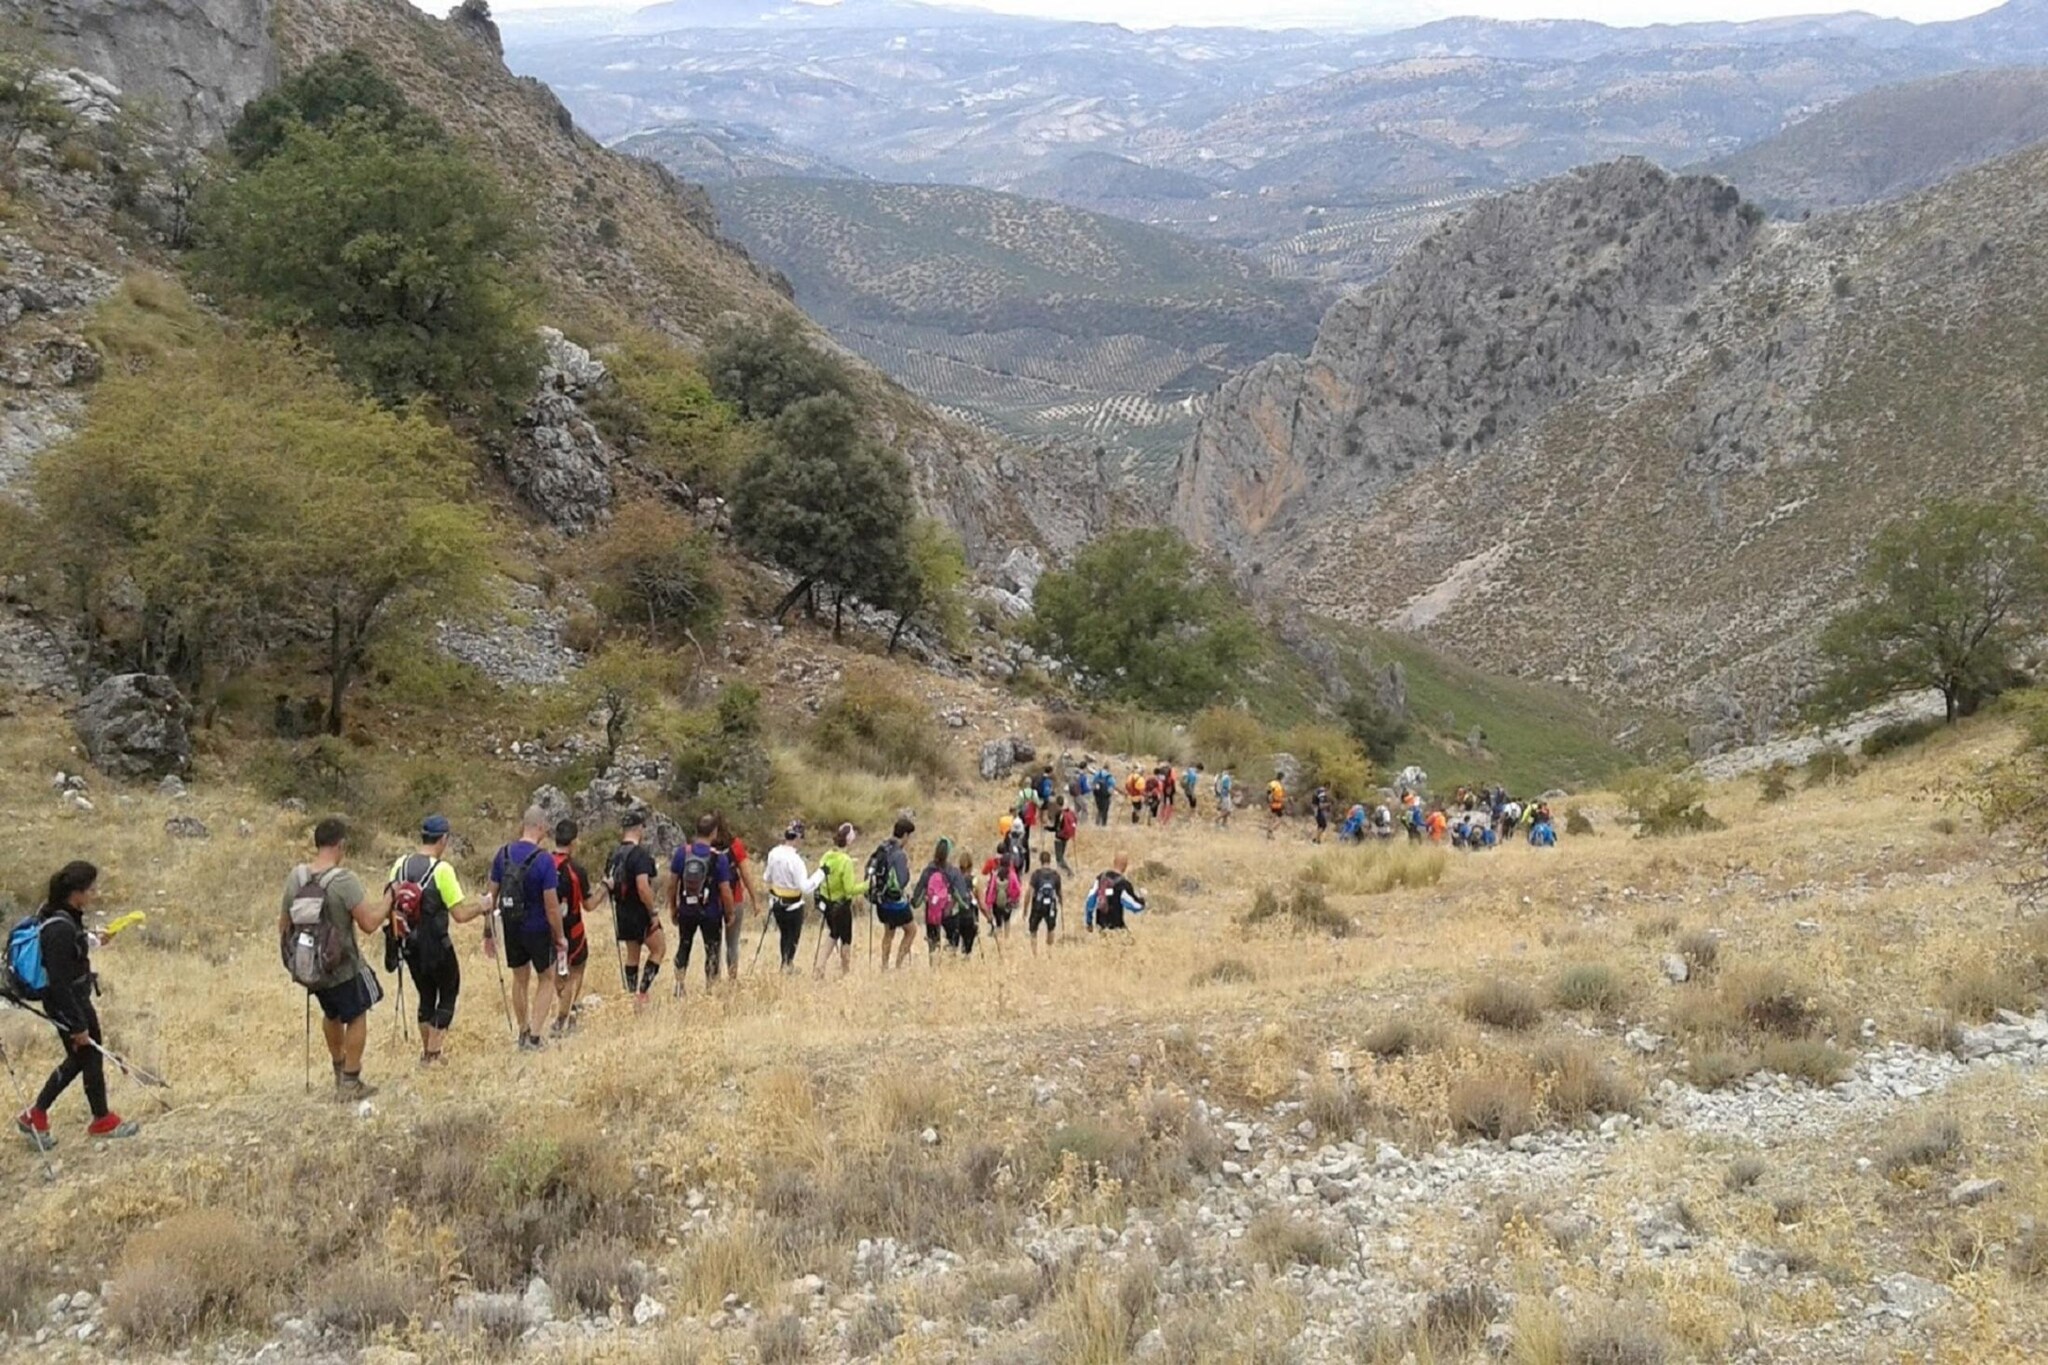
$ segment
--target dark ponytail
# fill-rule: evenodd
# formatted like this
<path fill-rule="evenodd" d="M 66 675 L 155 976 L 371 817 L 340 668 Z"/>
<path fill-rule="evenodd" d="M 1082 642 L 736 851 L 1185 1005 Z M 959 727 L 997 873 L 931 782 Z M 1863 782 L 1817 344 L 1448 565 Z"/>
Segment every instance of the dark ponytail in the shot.
<path fill-rule="evenodd" d="M 49 879 L 46 905 L 54 908 L 69 909 L 72 896 L 92 888 L 97 881 L 98 869 L 91 863 L 79 860 L 67 864 Z"/>

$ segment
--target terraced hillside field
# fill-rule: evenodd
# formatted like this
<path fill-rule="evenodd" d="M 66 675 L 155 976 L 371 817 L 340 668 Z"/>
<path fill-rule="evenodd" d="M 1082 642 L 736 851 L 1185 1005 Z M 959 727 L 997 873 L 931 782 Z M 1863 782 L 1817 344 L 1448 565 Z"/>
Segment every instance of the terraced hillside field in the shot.
<path fill-rule="evenodd" d="M 800 302 L 848 345 L 922 396 L 1026 439 L 1077 439 L 1144 461 L 1170 459 L 1191 430 L 1195 404 L 1234 367 L 1311 339 L 1322 299 L 1308 283 L 1281 278 L 1250 257 L 1143 225 L 1046 202 L 971 188 L 769 178 L 721 184 L 712 190 L 725 229 L 793 282 Z"/>

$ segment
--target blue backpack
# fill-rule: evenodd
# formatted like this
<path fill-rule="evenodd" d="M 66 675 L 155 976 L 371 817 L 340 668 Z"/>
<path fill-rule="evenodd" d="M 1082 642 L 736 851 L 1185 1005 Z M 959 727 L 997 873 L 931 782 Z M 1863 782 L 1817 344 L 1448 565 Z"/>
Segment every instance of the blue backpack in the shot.
<path fill-rule="evenodd" d="M 1114 779 L 1106 768 L 1097 771 L 1093 779 L 1093 791 L 1098 795 L 1106 795 L 1112 793 L 1114 789 Z"/>
<path fill-rule="evenodd" d="M 17 923 L 8 934 L 5 968 L 0 986 L 9 997 L 25 1001 L 41 1001 L 50 984 L 43 958 L 41 939 L 41 920 L 35 915 L 30 915 Z"/>

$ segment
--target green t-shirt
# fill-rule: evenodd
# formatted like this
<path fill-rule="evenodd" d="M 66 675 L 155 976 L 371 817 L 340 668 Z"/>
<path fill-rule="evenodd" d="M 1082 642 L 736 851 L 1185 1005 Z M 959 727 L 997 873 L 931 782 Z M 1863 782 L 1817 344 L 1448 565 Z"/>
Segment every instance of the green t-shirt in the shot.
<path fill-rule="evenodd" d="M 312 989 L 323 990 L 345 984 L 362 973 L 365 965 L 361 954 L 352 910 L 366 899 L 367 893 L 363 884 L 354 873 L 344 868 L 324 873 L 322 919 L 332 928 L 340 931 L 341 939 L 346 945 L 346 958 L 334 972 L 316 984 Z M 288 876 L 281 902 L 281 912 L 288 916 L 292 902 L 306 883 L 317 878 L 303 865 Z"/>

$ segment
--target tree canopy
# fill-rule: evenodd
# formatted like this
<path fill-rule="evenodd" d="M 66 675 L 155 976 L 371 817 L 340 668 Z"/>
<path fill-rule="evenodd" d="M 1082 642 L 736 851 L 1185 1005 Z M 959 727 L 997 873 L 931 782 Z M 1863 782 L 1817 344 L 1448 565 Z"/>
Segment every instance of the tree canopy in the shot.
<path fill-rule="evenodd" d="M 326 371 L 281 347 L 223 337 L 195 350 L 176 353 L 137 373 L 110 375 L 98 388 L 87 425 L 76 437 L 42 455 L 34 471 L 36 562 L 49 601 L 76 624 L 100 667 L 165 670 L 201 696 L 212 694 L 230 670 L 294 647 L 314 646 L 329 677 L 328 725 L 339 734 L 345 696 L 375 647 L 429 627 L 428 613 L 457 614 L 480 599 L 485 543 L 472 515 L 455 500 L 466 465 L 448 433 L 417 414 L 398 414 L 367 403 Z"/>
<path fill-rule="evenodd" d="M 244 300 L 262 322 L 313 338 L 330 351 L 351 378 L 387 403 L 431 395 L 466 406 L 480 406 L 531 390 L 538 352 L 511 269 L 525 241 L 512 206 L 495 179 L 459 149 L 441 140 L 423 140 L 379 114 L 356 109 L 321 127 L 288 119 L 277 150 L 206 192 L 197 210 L 201 271 L 224 293 Z"/>
<path fill-rule="evenodd" d="M 1082 550 L 1069 569 L 1046 574 L 1036 590 L 1034 635 L 1039 646 L 1069 664 L 1081 686 L 1095 694 L 1161 710 L 1191 710 L 1210 702 L 1231 686 L 1256 649 L 1256 633 L 1231 589 L 1198 561 L 1191 547 L 1170 529 L 1149 529 L 1112 533 Z"/>
<path fill-rule="evenodd" d="M 2048 628 L 2048 518 L 2027 501 L 2017 499 L 1997 502 L 1948 501 L 1931 504 L 1913 519 L 1886 527 L 1871 545 L 1862 574 L 1864 601 L 1835 617 L 1823 631 L 1819 648 L 1829 667 L 1816 696 L 1815 709 L 1825 717 L 1838 717 L 1904 692 L 1931 688 L 1942 692 L 1949 720 L 1970 714 L 2013 683 L 2026 645 Z"/>
<path fill-rule="evenodd" d="M 400 140 L 428 143 L 446 142 L 446 133 L 435 120 L 414 108 L 392 81 L 360 49 L 348 49 L 319 58 L 246 106 L 226 136 L 228 151 L 238 165 L 251 169 L 284 149 L 293 128 L 301 126 L 325 130 L 354 115 L 373 126 L 396 134 Z"/>
<path fill-rule="evenodd" d="M 764 323 L 745 321 L 723 327 L 713 338 L 704 362 L 714 393 L 749 420 L 771 421 L 805 400 L 850 392 L 850 379 L 843 364 L 811 342 L 795 315 L 781 314 Z"/>

